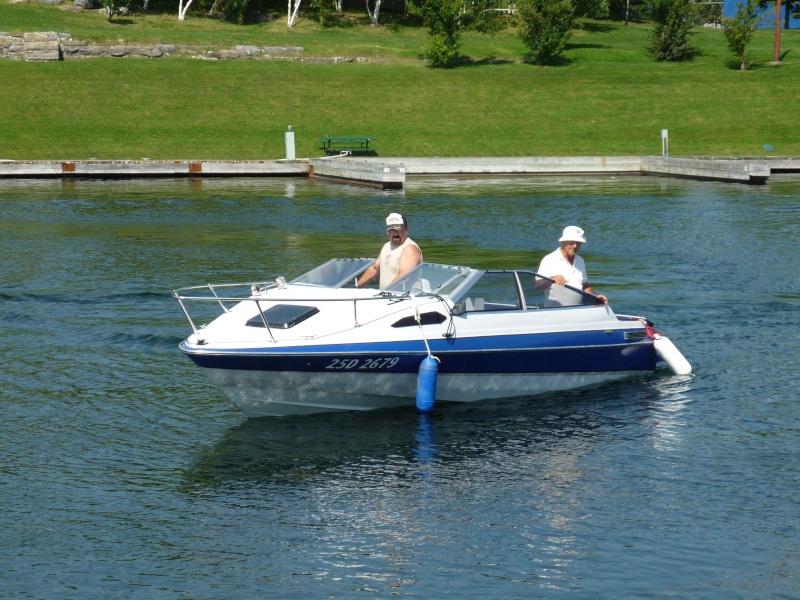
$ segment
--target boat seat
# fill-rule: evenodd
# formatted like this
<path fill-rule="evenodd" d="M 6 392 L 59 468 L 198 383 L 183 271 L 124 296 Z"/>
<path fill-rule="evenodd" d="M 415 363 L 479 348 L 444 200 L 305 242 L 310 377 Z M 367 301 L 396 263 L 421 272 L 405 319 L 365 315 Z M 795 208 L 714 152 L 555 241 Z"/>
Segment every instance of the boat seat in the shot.
<path fill-rule="evenodd" d="M 483 311 L 485 307 L 485 303 L 483 298 L 472 298 L 468 297 L 465 301 L 466 312 L 474 312 Z"/>

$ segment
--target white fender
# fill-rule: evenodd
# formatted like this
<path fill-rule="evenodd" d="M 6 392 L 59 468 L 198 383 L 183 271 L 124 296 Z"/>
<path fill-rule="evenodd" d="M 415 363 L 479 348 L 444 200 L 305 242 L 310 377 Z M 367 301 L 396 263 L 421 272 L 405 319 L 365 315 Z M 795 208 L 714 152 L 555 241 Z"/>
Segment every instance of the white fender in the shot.
<path fill-rule="evenodd" d="M 692 368 L 690 364 L 672 342 L 665 336 L 657 334 L 654 339 L 654 347 L 659 357 L 668 364 L 675 374 L 680 375 L 687 375 L 692 372 Z"/>

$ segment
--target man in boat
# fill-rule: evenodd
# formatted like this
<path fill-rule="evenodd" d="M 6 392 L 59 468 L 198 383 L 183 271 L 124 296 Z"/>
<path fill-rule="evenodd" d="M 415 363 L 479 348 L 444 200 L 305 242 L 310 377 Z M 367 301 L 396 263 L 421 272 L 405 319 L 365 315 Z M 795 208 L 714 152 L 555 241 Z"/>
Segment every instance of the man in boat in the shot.
<path fill-rule="evenodd" d="M 584 235 L 584 230 L 576 226 L 566 226 L 559 241 L 562 246 L 543 258 L 538 270 L 538 274 L 550 278 L 556 285 L 544 279 L 538 279 L 536 285 L 537 289 L 546 289 L 545 306 L 569 306 L 581 304 L 583 299 L 576 293 L 564 287 L 566 285 L 589 293 L 595 294 L 587 279 L 585 263 L 582 257 L 578 256 L 581 245 L 586 242 Z M 596 295 L 606 305 L 608 299 L 601 294 Z"/>
<path fill-rule="evenodd" d="M 357 282 L 357 287 L 362 287 L 372 281 L 376 276 L 380 275 L 379 284 L 380 289 L 384 289 L 390 284 L 410 271 L 422 262 L 423 258 L 419 247 L 408 235 L 408 223 L 403 215 L 396 213 L 390 213 L 386 220 L 386 229 L 389 240 L 382 248 L 378 257 L 374 263 L 366 269 Z"/>

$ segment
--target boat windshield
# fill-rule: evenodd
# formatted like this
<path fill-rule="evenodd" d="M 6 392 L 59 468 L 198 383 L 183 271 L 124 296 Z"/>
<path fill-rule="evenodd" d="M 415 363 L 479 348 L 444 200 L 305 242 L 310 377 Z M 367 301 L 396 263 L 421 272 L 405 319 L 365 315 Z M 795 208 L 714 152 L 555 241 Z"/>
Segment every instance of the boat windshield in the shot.
<path fill-rule="evenodd" d="M 469 276 L 475 272 L 472 268 L 430 263 L 423 263 L 388 286 L 384 291 L 394 293 L 412 293 L 416 294 L 427 293 L 434 293 L 444 296 L 448 295 L 454 290 Z"/>
<path fill-rule="evenodd" d="M 368 267 L 375 262 L 375 258 L 337 258 L 332 259 L 291 281 L 292 284 L 337 288 L 341 287 L 353 279 Z"/>

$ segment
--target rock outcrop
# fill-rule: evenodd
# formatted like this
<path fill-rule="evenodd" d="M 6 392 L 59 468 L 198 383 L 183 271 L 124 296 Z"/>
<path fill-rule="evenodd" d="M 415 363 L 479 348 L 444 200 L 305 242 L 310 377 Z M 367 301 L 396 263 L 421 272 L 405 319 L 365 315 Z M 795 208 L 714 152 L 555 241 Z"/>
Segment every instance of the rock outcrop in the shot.
<path fill-rule="evenodd" d="M 56 61 L 71 59 L 100 57 L 119 58 L 157 58 L 173 54 L 184 55 L 199 59 L 214 60 L 254 59 L 259 60 L 296 60 L 306 62 L 348 63 L 353 62 L 383 62 L 366 58 L 330 57 L 303 57 L 304 48 L 295 46 L 267 46 L 237 45 L 232 49 L 213 49 L 183 46 L 178 47 L 168 44 L 144 45 L 92 45 L 87 42 L 73 39 L 70 34 L 53 32 L 35 32 L 19 34 L 0 32 L 0 59 L 34 61 Z M 75 0 L 75 5 L 69 6 L 81 10 L 79 2 L 90 5 L 94 0 Z"/>
<path fill-rule="evenodd" d="M 42 61 L 57 61 L 62 59 L 61 46 L 61 40 L 72 39 L 69 34 L 50 32 L 25 33 L 21 35 L 11 35 L 0 31 L 0 58 L 41 62 Z"/>

